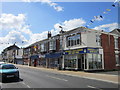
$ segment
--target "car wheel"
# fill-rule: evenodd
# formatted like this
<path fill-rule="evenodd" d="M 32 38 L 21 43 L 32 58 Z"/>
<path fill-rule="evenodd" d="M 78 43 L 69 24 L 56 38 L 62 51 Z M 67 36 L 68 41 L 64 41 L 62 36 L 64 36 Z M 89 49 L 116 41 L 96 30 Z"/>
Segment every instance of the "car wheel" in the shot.
<path fill-rule="evenodd" d="M 2 81 L 0 82 L 4 83 L 5 82 L 5 78 L 3 77 L 2 76 Z"/>
<path fill-rule="evenodd" d="M 14 80 L 19 81 L 19 76 L 14 78 L 16 79 Z"/>

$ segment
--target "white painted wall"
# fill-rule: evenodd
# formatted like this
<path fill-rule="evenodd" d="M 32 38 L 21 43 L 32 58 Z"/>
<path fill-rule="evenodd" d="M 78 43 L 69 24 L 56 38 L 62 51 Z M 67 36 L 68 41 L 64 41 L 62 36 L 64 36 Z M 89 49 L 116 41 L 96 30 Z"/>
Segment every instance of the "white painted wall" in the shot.
<path fill-rule="evenodd" d="M 16 51 L 16 55 L 15 53 L 16 56 L 14 57 L 18 58 L 22 58 L 23 54 L 23 49 L 18 49 L 18 55 L 17 53 L 17 49 Z"/>
<path fill-rule="evenodd" d="M 101 48 L 101 47 L 100 45 L 99 47 L 96 41 L 96 35 L 101 33 L 96 33 L 96 31 L 94 31 L 90 30 L 92 31 L 81 32 L 81 43 L 83 44 L 79 45 L 78 45 L 70 47 L 66 47 L 66 37 L 64 37 L 64 40 L 63 40 L 65 44 L 64 46 L 64 50 L 74 49 L 88 47 Z M 71 32 L 70 34 L 72 34 Z M 79 30 L 78 31 L 79 33 Z M 77 31 L 76 32 L 77 34 Z M 75 32 L 74 31 L 74 33 L 75 33 Z"/>
<path fill-rule="evenodd" d="M 88 47 L 97 47 L 96 40 L 96 33 L 91 31 L 91 32 L 86 33 L 87 39 L 87 44 L 86 42 L 87 46 Z"/>

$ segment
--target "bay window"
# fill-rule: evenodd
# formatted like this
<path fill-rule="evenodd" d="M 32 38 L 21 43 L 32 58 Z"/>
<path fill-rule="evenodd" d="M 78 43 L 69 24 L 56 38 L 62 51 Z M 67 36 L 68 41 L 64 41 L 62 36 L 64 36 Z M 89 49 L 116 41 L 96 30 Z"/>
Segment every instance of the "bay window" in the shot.
<path fill-rule="evenodd" d="M 67 47 L 71 46 L 80 45 L 81 44 L 80 41 L 81 37 L 80 39 L 80 34 L 78 34 L 76 35 L 67 37 L 67 43 L 66 41 Z"/>

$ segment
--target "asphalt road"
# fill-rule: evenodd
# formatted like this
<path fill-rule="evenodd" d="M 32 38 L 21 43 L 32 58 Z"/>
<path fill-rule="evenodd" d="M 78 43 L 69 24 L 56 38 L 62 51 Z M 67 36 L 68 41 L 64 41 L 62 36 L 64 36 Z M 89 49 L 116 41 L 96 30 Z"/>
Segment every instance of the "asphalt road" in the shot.
<path fill-rule="evenodd" d="M 61 74 L 56 72 L 55 74 L 55 72 L 45 71 L 33 68 L 25 67 L 20 67 L 16 66 L 19 68 L 20 72 L 20 79 L 19 81 L 9 80 L 4 83 L 1 83 L 1 88 L 89 88 L 102 90 L 104 88 L 118 88 L 118 85 L 114 83 L 106 82 L 95 80 L 79 77 L 72 76 L 68 75 Z"/>

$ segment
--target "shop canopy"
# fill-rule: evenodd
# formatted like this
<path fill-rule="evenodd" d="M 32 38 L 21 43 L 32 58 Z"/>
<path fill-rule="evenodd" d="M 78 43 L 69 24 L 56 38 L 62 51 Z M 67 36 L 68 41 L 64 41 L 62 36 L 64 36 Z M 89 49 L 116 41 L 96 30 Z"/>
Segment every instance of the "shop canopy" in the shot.
<path fill-rule="evenodd" d="M 63 55 L 62 54 L 61 52 L 58 52 L 54 53 L 49 53 L 45 55 L 45 58 L 59 58 Z"/>
<path fill-rule="evenodd" d="M 39 59 L 39 56 L 37 55 L 33 55 L 29 58 L 32 59 Z"/>

